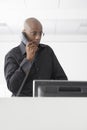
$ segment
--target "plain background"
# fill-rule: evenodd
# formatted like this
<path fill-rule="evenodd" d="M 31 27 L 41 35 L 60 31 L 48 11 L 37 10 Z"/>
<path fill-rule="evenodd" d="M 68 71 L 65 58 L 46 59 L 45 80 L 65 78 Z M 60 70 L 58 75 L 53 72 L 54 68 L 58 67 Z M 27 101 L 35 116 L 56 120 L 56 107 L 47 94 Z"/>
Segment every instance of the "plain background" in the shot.
<path fill-rule="evenodd" d="M 0 0 L 0 51 L 0 97 L 10 97 L 11 95 L 7 88 L 6 82 L 4 76 L 4 58 L 6 53 L 11 49 L 16 46 L 20 44 L 21 38 L 21 32 L 23 28 L 23 24 L 24 20 L 28 17 L 34 17 L 38 18 L 41 22 L 43 26 L 43 30 L 45 34 L 41 41 L 42 43 L 50 45 L 53 49 L 59 61 L 67 75 L 69 80 L 74 80 L 87 81 L 87 62 L 86 58 L 87 54 L 87 1 L 85 0 L 36 0 L 38 1 L 32 0 L 4 0 Z"/>

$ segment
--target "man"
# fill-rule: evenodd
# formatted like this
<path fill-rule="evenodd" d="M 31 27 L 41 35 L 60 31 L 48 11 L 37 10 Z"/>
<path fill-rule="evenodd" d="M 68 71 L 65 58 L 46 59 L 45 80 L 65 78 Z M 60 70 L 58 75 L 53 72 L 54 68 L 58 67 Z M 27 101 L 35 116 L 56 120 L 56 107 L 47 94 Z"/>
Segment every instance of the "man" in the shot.
<path fill-rule="evenodd" d="M 40 44 L 41 37 L 43 34 L 43 29 L 41 23 L 35 18 L 29 18 L 25 20 L 23 34 L 24 38 L 22 40 L 20 45 L 12 49 L 5 57 L 5 66 L 4 68 L 5 76 L 7 83 L 8 89 L 12 92 L 14 96 L 32 96 L 32 83 L 34 79 L 40 79 L 47 80 L 51 79 L 62 80 L 67 80 L 67 77 L 57 59 L 53 51 L 48 45 Z"/>

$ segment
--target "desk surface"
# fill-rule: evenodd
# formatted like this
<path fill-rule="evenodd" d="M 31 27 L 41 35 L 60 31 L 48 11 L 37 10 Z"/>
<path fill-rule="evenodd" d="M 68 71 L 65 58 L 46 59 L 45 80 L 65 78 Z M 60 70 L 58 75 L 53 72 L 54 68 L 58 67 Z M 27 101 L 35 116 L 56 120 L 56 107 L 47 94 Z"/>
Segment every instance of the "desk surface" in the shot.
<path fill-rule="evenodd" d="M 0 98 L 0 130 L 87 130 L 87 98 Z"/>

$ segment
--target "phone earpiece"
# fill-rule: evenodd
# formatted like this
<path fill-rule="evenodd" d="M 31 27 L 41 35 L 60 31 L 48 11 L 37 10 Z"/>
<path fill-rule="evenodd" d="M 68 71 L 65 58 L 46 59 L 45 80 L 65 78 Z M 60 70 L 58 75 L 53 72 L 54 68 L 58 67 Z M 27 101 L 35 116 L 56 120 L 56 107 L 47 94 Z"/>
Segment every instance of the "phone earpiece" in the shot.
<path fill-rule="evenodd" d="M 26 45 L 28 42 L 29 41 L 27 37 L 25 32 L 22 32 L 22 42 Z"/>

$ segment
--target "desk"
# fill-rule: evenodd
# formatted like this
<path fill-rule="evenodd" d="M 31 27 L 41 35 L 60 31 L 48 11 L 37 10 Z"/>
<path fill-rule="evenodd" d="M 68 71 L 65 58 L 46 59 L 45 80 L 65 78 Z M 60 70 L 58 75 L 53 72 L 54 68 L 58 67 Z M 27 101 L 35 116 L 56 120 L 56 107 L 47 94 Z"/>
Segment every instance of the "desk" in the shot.
<path fill-rule="evenodd" d="M 48 98 L 18 98 L 12 97 L 14 98 L 0 98 L 0 130 L 87 130 L 87 98 Z"/>

